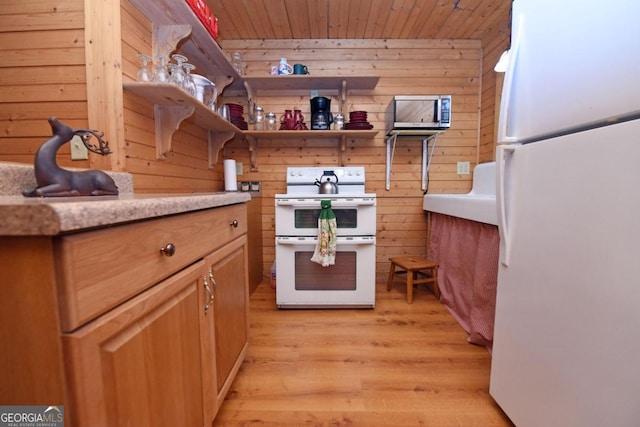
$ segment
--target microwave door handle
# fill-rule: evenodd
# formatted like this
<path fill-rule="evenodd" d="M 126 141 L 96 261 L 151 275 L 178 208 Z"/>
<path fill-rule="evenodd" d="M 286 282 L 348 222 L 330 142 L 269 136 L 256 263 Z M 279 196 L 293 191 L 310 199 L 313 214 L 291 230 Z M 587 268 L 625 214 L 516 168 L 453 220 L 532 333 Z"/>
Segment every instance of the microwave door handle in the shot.
<path fill-rule="evenodd" d="M 438 98 L 436 102 L 435 120 L 436 121 L 434 122 L 439 124 L 441 120 L 441 116 L 442 100 L 441 98 Z"/>

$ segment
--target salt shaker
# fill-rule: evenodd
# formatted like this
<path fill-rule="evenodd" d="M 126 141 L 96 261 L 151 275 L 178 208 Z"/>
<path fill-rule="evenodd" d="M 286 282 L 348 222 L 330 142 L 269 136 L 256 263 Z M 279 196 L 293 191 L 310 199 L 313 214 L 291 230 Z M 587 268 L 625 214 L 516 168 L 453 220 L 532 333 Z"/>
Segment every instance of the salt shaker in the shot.
<path fill-rule="evenodd" d="M 265 120 L 264 111 L 262 107 L 260 106 L 256 106 L 255 109 L 255 130 L 264 130 L 265 126 Z"/>
<path fill-rule="evenodd" d="M 269 130 L 277 130 L 277 118 L 275 113 L 273 112 L 268 112 L 266 116 L 266 129 Z"/>

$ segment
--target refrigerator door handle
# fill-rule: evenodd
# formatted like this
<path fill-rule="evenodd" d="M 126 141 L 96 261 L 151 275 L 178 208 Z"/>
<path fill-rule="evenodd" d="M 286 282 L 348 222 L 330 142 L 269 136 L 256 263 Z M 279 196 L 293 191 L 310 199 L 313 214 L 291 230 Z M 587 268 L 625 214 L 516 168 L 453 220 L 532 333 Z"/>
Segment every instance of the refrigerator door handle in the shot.
<path fill-rule="evenodd" d="M 512 156 L 517 146 L 505 145 L 498 145 L 496 149 L 496 193 L 498 224 L 498 228 L 500 240 L 500 261 L 504 266 L 508 266 L 509 262 L 510 248 L 510 239 L 509 226 L 507 218 L 506 193 L 505 177 L 507 158 Z"/>
<path fill-rule="evenodd" d="M 516 65 L 518 58 L 518 53 L 521 43 L 521 35 L 524 29 L 524 17 L 521 13 L 518 18 L 518 31 L 509 51 L 509 58 L 505 74 L 502 93 L 502 100 L 500 105 L 498 129 L 497 130 L 497 139 L 498 143 L 514 143 L 518 142 L 517 136 L 512 135 L 508 135 L 509 112 L 511 108 L 512 93 L 512 89 L 514 85 L 514 76 Z"/>

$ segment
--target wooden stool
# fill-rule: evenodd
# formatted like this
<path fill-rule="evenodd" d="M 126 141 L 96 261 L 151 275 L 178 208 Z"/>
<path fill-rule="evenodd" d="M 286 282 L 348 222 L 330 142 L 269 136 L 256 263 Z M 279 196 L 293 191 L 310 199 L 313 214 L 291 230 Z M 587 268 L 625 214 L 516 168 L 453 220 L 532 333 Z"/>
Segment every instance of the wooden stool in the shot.
<path fill-rule="evenodd" d="M 390 269 L 387 287 L 388 292 L 391 288 L 394 275 L 407 274 L 407 302 L 412 305 L 413 295 L 413 284 L 433 283 L 433 292 L 437 299 L 441 298 L 437 281 L 437 272 L 438 264 L 418 256 L 406 256 L 404 257 L 398 257 L 390 258 Z M 427 277 L 419 279 L 418 276 L 419 273 Z M 421 270 L 430 270 L 429 275 Z M 404 269 L 396 271 L 396 266 Z"/>

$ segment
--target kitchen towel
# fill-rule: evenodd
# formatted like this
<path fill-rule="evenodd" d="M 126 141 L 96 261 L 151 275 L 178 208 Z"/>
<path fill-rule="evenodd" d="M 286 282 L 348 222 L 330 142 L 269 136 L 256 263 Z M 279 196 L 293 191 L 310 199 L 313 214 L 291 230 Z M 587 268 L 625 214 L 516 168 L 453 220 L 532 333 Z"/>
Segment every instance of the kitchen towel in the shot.
<path fill-rule="evenodd" d="M 318 238 L 315 250 L 311 260 L 325 267 L 335 264 L 335 259 L 337 243 L 337 224 L 335 215 L 331 208 L 331 200 L 321 200 L 321 212 L 318 221 Z"/>
<path fill-rule="evenodd" d="M 223 163 L 224 173 L 225 191 L 237 191 L 236 165 L 236 161 L 231 159 L 225 159 Z"/>

